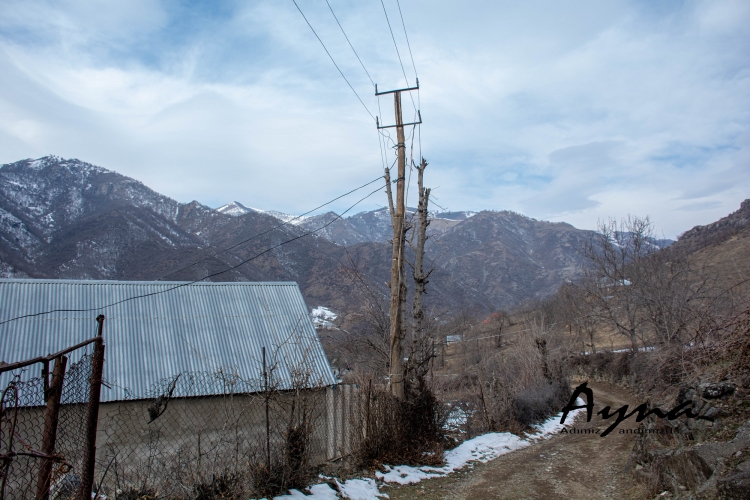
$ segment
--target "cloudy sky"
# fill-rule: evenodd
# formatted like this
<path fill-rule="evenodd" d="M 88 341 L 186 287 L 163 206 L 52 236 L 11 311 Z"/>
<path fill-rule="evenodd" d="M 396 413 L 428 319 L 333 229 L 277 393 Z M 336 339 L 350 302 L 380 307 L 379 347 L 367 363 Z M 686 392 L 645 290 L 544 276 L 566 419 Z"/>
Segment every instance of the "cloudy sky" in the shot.
<path fill-rule="evenodd" d="M 737 209 L 750 194 L 750 3 L 746 0 L 675 1 L 486 1 L 400 0 L 414 61 L 413 66 L 395 0 L 384 0 L 404 66 L 402 71 L 380 0 L 328 0 L 379 90 L 402 87 L 419 76 L 421 92 L 404 100 L 405 120 L 410 121 L 419 106 L 425 124 L 413 136 L 415 160 L 421 151 L 430 162 L 426 182 L 434 188 L 435 202 L 448 210 L 510 209 L 538 219 L 569 222 L 580 228 L 594 228 L 598 219 L 649 214 L 660 233 L 672 238 L 695 225 L 711 222 Z M 61 0 L 55 1 L 3 0 L 0 8 L 0 164 L 52 154 L 82 160 L 118 171 L 184 203 L 195 199 L 214 208 L 235 199 L 249 206 L 300 213 L 381 175 L 383 164 L 375 123 L 366 109 L 392 124 L 393 104 L 389 95 L 376 100 L 372 83 L 344 38 L 325 0 L 298 0 L 299 5 L 362 100 L 363 107 L 334 66 L 291 0 L 193 2 Z M 379 193 L 354 210 L 371 209 L 386 202 Z M 341 212 L 359 198 L 349 196 L 331 207 Z M 386 162 L 392 163 L 394 152 L 388 148 Z"/>

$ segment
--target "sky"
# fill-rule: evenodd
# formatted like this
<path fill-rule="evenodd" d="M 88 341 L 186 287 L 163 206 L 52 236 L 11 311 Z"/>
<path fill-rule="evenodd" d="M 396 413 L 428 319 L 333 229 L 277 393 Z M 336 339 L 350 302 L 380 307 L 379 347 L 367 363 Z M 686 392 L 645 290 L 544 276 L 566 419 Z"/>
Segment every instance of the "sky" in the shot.
<path fill-rule="evenodd" d="M 698 224 L 707 224 L 736 210 L 750 194 L 750 3 L 746 0 L 674 1 L 512 1 L 376 0 L 296 0 L 300 8 L 357 94 L 346 83 L 292 0 L 193 2 L 134 0 L 126 2 L 95 0 L 2 0 L 0 14 L 0 164 L 52 154 L 86 161 L 137 179 L 157 191 L 184 203 L 196 200 L 213 208 L 235 200 L 248 206 L 300 214 L 380 176 L 394 160 L 394 128 L 380 141 L 373 115 L 386 124 L 394 123 L 393 96 L 375 97 L 373 83 L 382 91 L 414 85 L 418 74 L 421 90 L 403 95 L 404 120 L 411 123 L 418 107 L 423 126 L 407 129 L 407 154 L 418 162 L 420 153 L 429 161 L 424 182 L 433 188 L 433 208 L 440 210 L 512 210 L 537 219 L 568 222 L 581 229 L 595 229 L 598 220 L 649 215 L 658 234 L 671 239 Z M 373 190 L 367 187 L 326 207 L 341 213 Z M 352 208 L 349 214 L 385 205 L 385 194 L 379 192 Z M 410 180 L 409 205 L 415 205 L 415 179 Z M 337 24 L 337 18 L 360 58 L 360 63 Z"/>

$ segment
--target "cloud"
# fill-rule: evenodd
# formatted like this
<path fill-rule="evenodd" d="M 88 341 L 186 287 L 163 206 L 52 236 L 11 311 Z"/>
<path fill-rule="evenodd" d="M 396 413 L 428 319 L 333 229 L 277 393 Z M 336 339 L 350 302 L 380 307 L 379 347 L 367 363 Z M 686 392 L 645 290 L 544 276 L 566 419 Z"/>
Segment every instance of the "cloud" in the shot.
<path fill-rule="evenodd" d="M 452 209 L 512 209 L 537 218 L 563 220 L 591 229 L 599 218 L 649 214 L 669 237 L 734 211 L 750 190 L 747 174 L 750 114 L 750 8 L 741 0 L 660 3 L 592 0 L 566 6 L 554 1 L 453 3 L 418 0 L 401 4 L 422 89 L 414 98 L 426 123 L 413 139 L 415 159 L 421 151 L 431 161 L 427 177 L 440 204 Z M 374 124 L 291 3 L 168 3 L 144 0 L 122 3 L 8 1 L 0 6 L 0 163 L 49 154 L 77 157 L 129 175 L 183 202 L 197 199 L 214 207 L 234 199 L 253 205 L 299 213 L 379 175 L 394 153 L 382 161 Z M 362 61 L 381 90 L 413 83 L 414 73 L 395 2 L 385 1 L 404 66 L 403 72 L 380 5 L 330 1 Z M 298 3 L 369 110 L 390 124 L 394 106 L 389 95 L 379 99 L 325 4 L 304 0 Z M 414 114 L 411 97 L 404 95 L 404 112 Z M 361 208 L 385 203 L 382 195 Z"/>
<path fill-rule="evenodd" d="M 707 201 L 703 202 L 697 202 L 689 203 L 681 206 L 676 210 L 689 211 L 701 211 L 709 209 L 713 209 L 721 207 L 721 202 L 717 201 Z"/>

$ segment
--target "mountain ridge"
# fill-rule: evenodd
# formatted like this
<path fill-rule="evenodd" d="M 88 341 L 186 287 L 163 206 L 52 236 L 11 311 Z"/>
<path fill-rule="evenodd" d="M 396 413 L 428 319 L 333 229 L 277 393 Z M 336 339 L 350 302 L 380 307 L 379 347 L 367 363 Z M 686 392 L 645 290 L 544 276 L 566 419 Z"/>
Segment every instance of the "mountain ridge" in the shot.
<path fill-rule="evenodd" d="M 311 307 L 324 306 L 338 312 L 356 309 L 360 298 L 351 271 L 353 261 L 371 286 L 382 288 L 390 276 L 390 216 L 386 207 L 343 217 L 331 212 L 290 220 L 294 216 L 253 208 L 235 201 L 215 210 L 196 201 L 181 203 L 160 194 L 136 180 L 79 160 L 51 156 L 33 160 L 24 160 L 0 166 L 0 276 L 85 279 L 195 280 L 234 266 L 211 280 L 296 280 Z M 426 263 L 434 270 L 428 287 L 427 306 L 448 309 L 470 308 L 485 310 L 514 307 L 526 300 L 540 299 L 554 292 L 563 282 L 578 279 L 582 264 L 579 248 L 593 234 L 563 222 L 543 222 L 512 211 L 486 211 L 476 212 L 433 212 L 428 232 Z"/>

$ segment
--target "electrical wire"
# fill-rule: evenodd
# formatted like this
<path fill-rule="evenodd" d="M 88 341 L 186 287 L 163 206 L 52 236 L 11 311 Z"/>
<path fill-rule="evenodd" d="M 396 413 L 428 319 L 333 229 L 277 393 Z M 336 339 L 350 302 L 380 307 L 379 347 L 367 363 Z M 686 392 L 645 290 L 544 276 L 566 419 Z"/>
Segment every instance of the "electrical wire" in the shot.
<path fill-rule="evenodd" d="M 230 246 L 214 253 L 182 268 L 168 273 L 157 279 L 158 281 L 187 269 L 235 248 L 239 246 L 271 232 L 286 225 L 288 225 L 299 219 L 332 203 L 380 180 L 383 176 L 379 176 L 369 182 L 358 187 L 308 211 L 273 227 Z"/>
<path fill-rule="evenodd" d="M 358 61 L 365 72 L 373 87 L 375 87 L 375 83 L 369 72 L 364 64 L 350 40 L 343 27 L 331 6 L 329 0 L 326 0 L 327 5 L 336 22 Z M 379 145 L 383 167 L 385 169 L 386 162 L 384 158 L 384 151 L 385 145 L 383 144 L 384 138 L 381 139 L 382 131 L 378 130 L 379 138 Z M 382 115 L 380 108 L 379 98 L 378 101 L 379 113 Z"/>
<path fill-rule="evenodd" d="M 408 80 L 400 54 L 390 22 L 387 13 L 383 0 L 381 0 L 381 4 L 383 8 L 386 19 L 392 38 L 402 70 L 408 88 Z"/>
<path fill-rule="evenodd" d="M 341 30 L 349 45 L 352 50 L 360 63 L 363 69 L 367 75 L 373 86 L 376 86 L 373 80 L 353 46 L 337 17 L 334 12 L 328 0 L 326 0 L 328 7 Z"/>
<path fill-rule="evenodd" d="M 402 13 L 399 0 L 396 0 L 403 27 L 406 40 L 412 63 L 415 73 L 415 78 L 419 79 L 418 76 L 413 56 L 411 49 L 409 40 Z"/>
<path fill-rule="evenodd" d="M 407 87 L 409 86 L 408 79 L 405 70 L 395 38 L 387 13 L 383 0 L 381 0 L 381 4 L 383 8 L 386 19 L 394 44 L 397 53 L 398 59 L 402 69 L 403 75 L 404 75 Z M 416 115 L 416 105 L 414 102 L 413 95 L 412 97 L 411 92 L 409 92 L 410 97 L 412 101 Z"/>
<path fill-rule="evenodd" d="M 415 74 L 415 78 L 418 83 L 418 74 L 410 45 L 410 44 L 399 0 L 396 0 L 401 21 L 405 36 L 406 41 Z M 421 161 L 422 157 L 421 138 L 421 123 L 419 129 L 419 156 Z M 421 100 L 420 89 L 417 89 L 417 109 L 421 109 Z M 416 117 L 413 121 L 417 122 Z"/>
<path fill-rule="evenodd" d="M 353 208 L 374 194 L 385 188 L 382 185 L 359 200 L 333 219 L 317 229 L 309 231 L 290 239 L 284 241 L 265 250 L 226 269 L 205 276 L 199 279 L 193 281 L 181 283 L 166 289 L 130 297 L 99 307 L 79 309 L 55 309 L 36 313 L 28 314 L 0 321 L 0 325 L 22 319 L 41 316 L 58 312 L 84 312 L 101 311 L 122 303 L 158 295 L 191 285 L 236 269 L 241 266 L 266 254 L 277 248 L 322 230 L 341 218 Z"/>
<path fill-rule="evenodd" d="M 374 121 L 376 118 L 370 111 L 354 88 L 344 74 L 332 56 L 323 42 L 306 17 L 297 3 L 296 0 L 292 0 L 294 4 L 311 30 L 318 40 L 331 60 L 338 71 L 347 84 L 354 93 L 362 105 Z"/>

